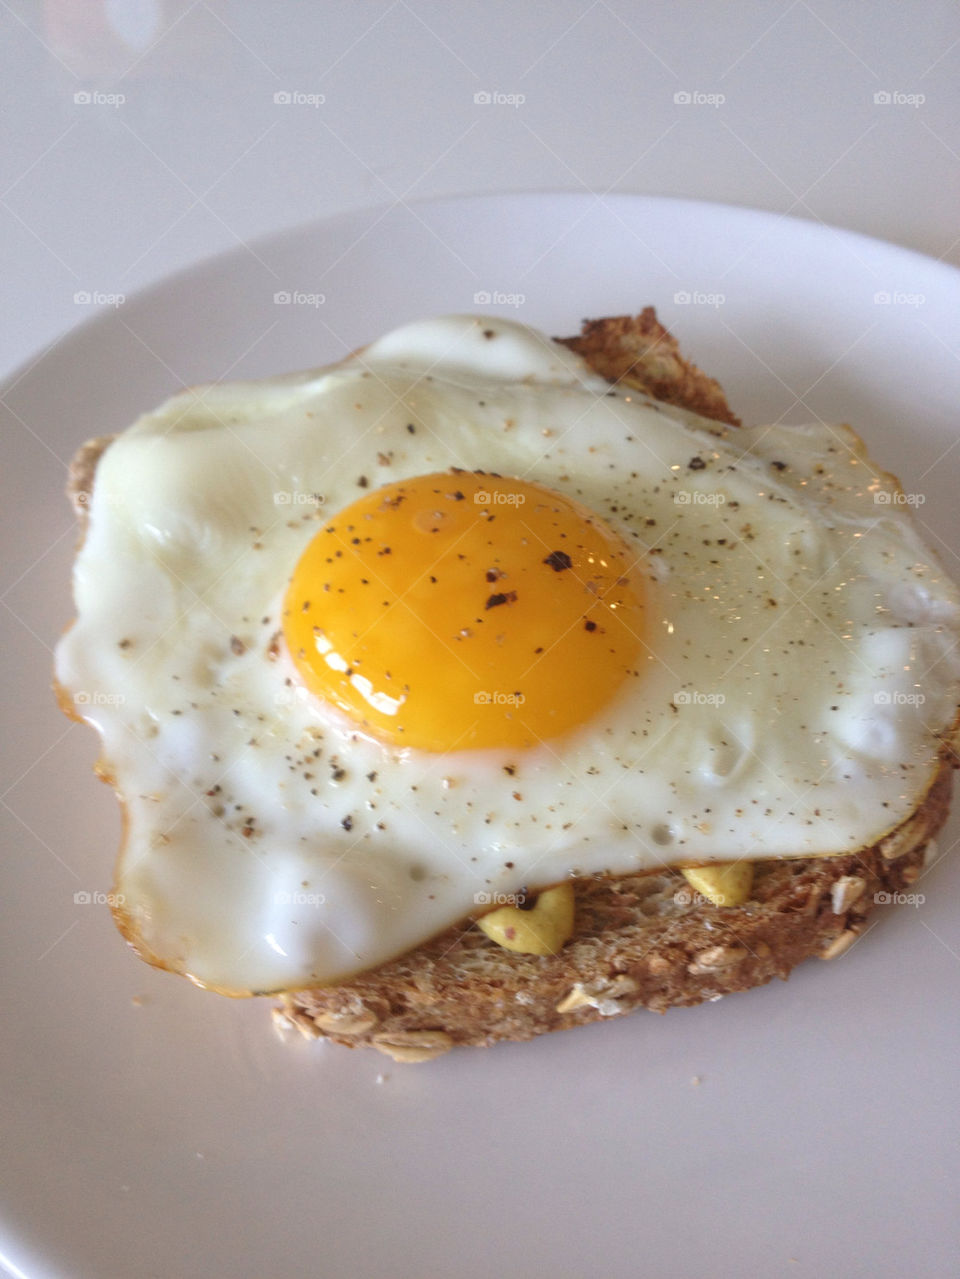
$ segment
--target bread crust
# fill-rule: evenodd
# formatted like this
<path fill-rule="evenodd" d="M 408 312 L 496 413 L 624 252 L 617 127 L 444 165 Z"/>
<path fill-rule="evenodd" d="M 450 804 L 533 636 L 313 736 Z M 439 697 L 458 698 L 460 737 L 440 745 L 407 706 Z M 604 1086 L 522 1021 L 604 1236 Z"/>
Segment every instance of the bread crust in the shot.
<path fill-rule="evenodd" d="M 927 849 L 947 817 L 955 755 L 945 742 L 941 765 L 924 799 L 909 819 L 873 847 L 831 858 L 793 858 L 757 862 L 751 899 L 741 907 L 721 908 L 697 898 L 678 869 L 657 870 L 635 875 L 585 877 L 574 881 L 577 931 L 554 957 L 505 952 L 467 919 L 396 960 L 336 985 L 291 992 L 281 997 L 276 1019 L 312 1038 L 324 1037 L 350 1047 L 372 1046 L 400 1061 L 424 1061 L 459 1045 L 486 1046 L 502 1040 L 522 1040 L 642 1008 L 663 1012 L 670 1006 L 689 1006 L 786 977 L 797 964 L 812 956 L 832 958 L 853 946 L 867 930 L 873 907 L 909 889 L 921 874 Z M 602 376 L 717 421 L 739 426 L 718 383 L 684 358 L 650 306 L 636 316 L 586 321 L 579 337 L 559 339 Z M 82 540 L 98 462 L 114 437 L 106 436 L 85 443 L 71 462 L 67 492 L 79 517 Z M 63 693 L 60 705 L 75 716 L 70 699 Z"/>
<path fill-rule="evenodd" d="M 586 360 L 592 370 L 611 382 L 637 388 L 664 402 L 679 406 L 706 418 L 737 426 L 741 423 L 729 407 L 722 386 L 681 354 L 676 339 L 658 322 L 654 307 L 646 307 L 639 315 L 612 317 L 583 321 L 580 335 L 557 340 Z"/>
<path fill-rule="evenodd" d="M 596 876 L 575 881 L 576 935 L 554 956 L 521 955 L 504 951 L 467 920 L 401 958 L 337 986 L 292 992 L 281 999 L 284 1016 L 310 1037 L 325 1036 L 348 1046 L 403 1044 L 423 1032 L 446 1037 L 445 1047 L 519 1040 L 643 1008 L 663 1013 L 670 1006 L 689 1006 L 786 977 L 797 964 L 813 955 L 829 958 L 852 946 L 867 929 L 870 911 L 912 886 L 922 870 L 926 850 L 948 814 L 952 772 L 945 761 L 922 806 L 894 836 L 865 850 L 832 858 L 787 859 L 757 862 L 751 899 L 741 907 L 723 908 L 700 901 L 677 869 L 627 876 Z"/>

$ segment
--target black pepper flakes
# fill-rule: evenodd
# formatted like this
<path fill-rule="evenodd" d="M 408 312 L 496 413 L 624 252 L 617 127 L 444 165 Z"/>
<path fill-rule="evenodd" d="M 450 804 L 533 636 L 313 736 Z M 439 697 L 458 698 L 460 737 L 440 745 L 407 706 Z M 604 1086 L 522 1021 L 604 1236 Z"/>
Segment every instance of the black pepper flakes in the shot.
<path fill-rule="evenodd" d="M 701 457 L 695 456 L 688 461 L 688 469 L 696 471 L 705 469 L 706 463 Z"/>
<path fill-rule="evenodd" d="M 342 819 L 341 824 L 344 830 L 348 832 L 352 830 L 353 826 L 353 820 L 352 816 L 348 815 Z"/>
<path fill-rule="evenodd" d="M 517 601 L 517 591 L 509 591 L 511 592 L 498 593 L 490 595 L 484 605 L 486 610 Z"/>
<path fill-rule="evenodd" d="M 549 566 L 556 572 L 560 572 L 572 568 L 572 560 L 568 553 L 561 550 L 557 550 L 550 553 L 543 561 L 544 564 Z"/>

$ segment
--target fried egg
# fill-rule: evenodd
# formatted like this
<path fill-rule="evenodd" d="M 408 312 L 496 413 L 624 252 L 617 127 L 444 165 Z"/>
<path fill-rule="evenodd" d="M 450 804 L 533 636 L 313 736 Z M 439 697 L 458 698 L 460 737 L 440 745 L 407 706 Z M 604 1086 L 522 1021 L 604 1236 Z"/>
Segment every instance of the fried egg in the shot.
<path fill-rule="evenodd" d="M 895 480 L 878 469 L 847 426 L 729 428 L 601 380 L 576 356 L 534 330 L 501 319 L 455 316 L 408 324 L 333 367 L 259 382 L 206 386 L 179 394 L 121 434 L 100 458 L 73 580 L 77 619 L 57 648 L 56 679 L 75 712 L 100 730 L 103 767 L 125 806 L 125 830 L 113 898 L 120 927 L 147 960 L 230 995 L 273 992 L 338 981 L 410 950 L 494 898 L 584 875 L 747 858 L 832 855 L 872 844 L 907 818 L 926 795 L 958 706 L 960 596 L 922 540 Z"/>

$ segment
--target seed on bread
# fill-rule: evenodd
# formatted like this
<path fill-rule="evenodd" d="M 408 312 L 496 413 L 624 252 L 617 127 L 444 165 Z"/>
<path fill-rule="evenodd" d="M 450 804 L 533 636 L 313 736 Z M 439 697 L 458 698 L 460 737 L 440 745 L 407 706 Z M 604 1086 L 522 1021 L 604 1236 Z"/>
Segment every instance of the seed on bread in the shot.
<path fill-rule="evenodd" d="M 590 983 L 575 983 L 569 992 L 556 1006 L 556 1012 L 561 1015 L 588 1007 L 595 1008 L 603 1017 L 626 1011 L 625 1007 L 616 1002 L 623 997 L 636 992 L 638 988 L 637 982 L 627 974 L 619 974 L 608 981 L 597 981 Z"/>
<path fill-rule="evenodd" d="M 272 1008 L 272 1017 L 275 1028 L 282 1033 L 293 1028 L 297 1029 L 304 1038 L 311 1040 L 319 1039 L 322 1032 L 312 1016 L 306 1013 L 289 1006 Z"/>
<path fill-rule="evenodd" d="M 355 1035 L 364 1034 L 373 1029 L 379 1022 L 377 1015 L 369 1011 L 355 1012 L 319 1012 L 314 1018 L 314 1023 L 321 1031 L 343 1035 Z"/>
<path fill-rule="evenodd" d="M 858 876 L 843 876 L 833 884 L 831 891 L 832 912 L 837 915 L 844 914 L 863 894 L 866 888 L 866 880 Z"/>
<path fill-rule="evenodd" d="M 842 932 L 821 952 L 820 957 L 825 960 L 833 959 L 845 953 L 854 943 L 858 938 L 860 934 L 857 930 L 847 929 Z"/>
<path fill-rule="evenodd" d="M 725 968 L 732 967 L 746 959 L 749 952 L 742 947 L 718 945 L 699 952 L 688 966 L 687 971 L 692 975 L 696 975 L 715 972 Z"/>
<path fill-rule="evenodd" d="M 378 1051 L 389 1056 L 398 1063 L 417 1063 L 432 1059 L 449 1051 L 453 1046 L 454 1040 L 443 1031 L 425 1030 L 421 1031 L 397 1031 L 387 1034 L 376 1035 L 370 1042 Z"/>

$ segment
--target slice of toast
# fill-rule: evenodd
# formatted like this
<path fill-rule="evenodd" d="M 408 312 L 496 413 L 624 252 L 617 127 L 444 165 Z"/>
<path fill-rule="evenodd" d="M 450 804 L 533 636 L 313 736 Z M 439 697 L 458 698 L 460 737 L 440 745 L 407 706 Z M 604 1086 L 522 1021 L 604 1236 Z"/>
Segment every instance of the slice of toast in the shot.
<path fill-rule="evenodd" d="M 867 929 L 870 910 L 915 882 L 948 812 L 953 759 L 947 748 L 929 793 L 910 819 L 879 845 L 831 858 L 791 859 L 758 862 L 750 901 L 739 907 L 721 908 L 697 899 L 678 870 L 574 880 L 576 933 L 556 956 L 534 956 L 505 951 L 467 920 L 396 960 L 336 986 L 297 991 L 283 997 L 276 1019 L 312 1038 L 325 1037 L 349 1046 L 370 1045 L 402 1062 L 424 1061 L 458 1045 L 488 1045 L 501 1040 L 521 1040 L 643 1007 L 660 1012 L 673 1005 L 692 1005 L 788 976 L 794 965 L 811 956 L 833 958 L 851 947 Z M 579 337 L 559 339 L 609 381 L 635 387 L 656 398 L 731 425 L 739 425 L 720 385 L 680 354 L 677 343 L 648 307 L 639 315 L 586 321 Z"/>
<path fill-rule="evenodd" d="M 576 920 L 574 937 L 553 957 L 508 953 L 467 921 L 392 962 L 336 986 L 299 991 L 283 996 L 280 1017 L 313 1039 L 321 1035 L 352 1046 L 369 1044 L 399 1061 L 421 1061 L 459 1045 L 488 1045 L 500 1040 L 521 1040 L 644 1007 L 661 1013 L 673 1005 L 691 1005 L 787 977 L 792 967 L 810 956 L 833 958 L 851 947 L 868 928 L 868 915 L 878 902 L 891 901 L 919 878 L 931 839 L 947 817 L 952 776 L 945 762 L 922 806 L 889 842 L 840 857 L 758 861 L 751 899 L 741 907 L 721 908 L 699 900 L 678 870 L 574 880 Z"/>
<path fill-rule="evenodd" d="M 945 744 L 942 763 L 927 794 L 910 818 L 878 845 L 834 857 L 758 861 L 750 900 L 738 907 L 717 907 L 694 894 L 679 870 L 660 870 L 635 875 L 586 877 L 575 881 L 575 934 L 555 956 L 535 956 L 505 951 L 468 919 L 395 960 L 337 985 L 290 992 L 274 1010 L 278 1023 L 350 1046 L 370 1045 L 400 1061 L 423 1061 L 459 1045 L 488 1045 L 500 1040 L 521 1040 L 643 1007 L 661 1012 L 671 1005 L 691 1005 L 788 976 L 794 965 L 811 956 L 831 958 L 850 948 L 868 928 L 871 909 L 914 884 L 948 812 L 954 754 Z M 587 321 L 580 336 L 560 340 L 583 357 L 597 374 L 717 421 L 739 426 L 720 385 L 681 355 L 676 342 L 648 307 L 638 316 Z M 84 446 L 72 461 L 68 488 L 83 528 L 98 461 L 113 437 L 103 437 Z"/>

